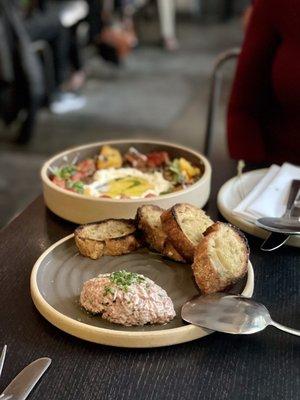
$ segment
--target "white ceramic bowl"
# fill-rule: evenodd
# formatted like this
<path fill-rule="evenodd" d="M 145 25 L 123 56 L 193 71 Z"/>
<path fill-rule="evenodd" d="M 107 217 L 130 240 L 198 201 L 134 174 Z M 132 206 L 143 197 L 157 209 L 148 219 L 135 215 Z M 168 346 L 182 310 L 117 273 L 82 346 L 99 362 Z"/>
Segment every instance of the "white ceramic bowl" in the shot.
<path fill-rule="evenodd" d="M 116 141 L 111 141 L 94 143 L 73 148 L 58 154 L 53 157 L 44 164 L 41 170 L 41 176 L 43 183 L 43 190 L 45 202 L 48 208 L 58 216 L 75 223 L 82 224 L 97 221 L 108 218 L 134 218 L 137 208 L 143 204 L 149 203 L 157 205 L 163 208 L 168 208 L 177 203 L 183 202 L 193 204 L 199 207 L 203 207 L 209 198 L 211 181 L 211 167 L 209 162 L 204 156 L 197 152 L 184 146 L 172 144 L 165 142 L 141 140 L 120 140 Z M 98 198 L 90 197 L 68 191 L 57 186 L 50 180 L 51 168 L 58 167 L 71 162 L 76 157 L 80 160 L 98 154 L 99 150 L 104 145 L 110 145 L 118 148 L 123 153 L 131 146 L 133 146 L 142 152 L 146 153 L 152 151 L 167 151 L 171 158 L 180 157 L 184 157 L 198 166 L 204 169 L 203 174 L 199 180 L 187 189 L 153 198 L 129 199 L 116 199 Z"/>

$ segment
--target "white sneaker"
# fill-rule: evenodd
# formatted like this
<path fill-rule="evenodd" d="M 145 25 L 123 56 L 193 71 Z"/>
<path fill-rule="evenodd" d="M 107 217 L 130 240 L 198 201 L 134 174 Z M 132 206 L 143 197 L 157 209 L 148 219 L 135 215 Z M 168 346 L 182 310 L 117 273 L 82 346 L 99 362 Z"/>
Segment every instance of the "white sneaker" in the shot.
<path fill-rule="evenodd" d="M 72 0 L 74 1 L 69 1 L 61 12 L 60 15 L 60 20 L 63 26 L 67 28 L 73 26 L 81 20 L 82 20 L 87 16 L 89 9 L 88 5 L 85 1 L 79 0 Z"/>
<path fill-rule="evenodd" d="M 73 93 L 67 92 L 65 93 L 60 93 L 57 97 L 52 103 L 51 101 L 50 108 L 51 112 L 57 114 L 61 114 L 69 112 L 78 110 L 82 108 L 86 105 L 86 98 L 80 95 L 78 95 Z"/>

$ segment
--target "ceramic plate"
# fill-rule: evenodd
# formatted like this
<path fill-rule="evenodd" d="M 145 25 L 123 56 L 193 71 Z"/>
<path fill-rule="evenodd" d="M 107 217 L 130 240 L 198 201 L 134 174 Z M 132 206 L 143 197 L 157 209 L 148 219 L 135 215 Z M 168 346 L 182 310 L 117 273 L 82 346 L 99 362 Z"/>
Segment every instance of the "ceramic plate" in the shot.
<path fill-rule="evenodd" d="M 260 169 L 245 173 L 239 178 L 235 177 L 226 182 L 221 188 L 218 194 L 218 201 L 217 199 L 218 208 L 224 218 L 244 231 L 258 237 L 265 239 L 269 234 L 268 232 L 258 227 L 253 223 L 246 220 L 234 214 L 233 210 L 246 196 L 264 175 L 267 171 L 267 169 Z M 290 238 L 286 244 L 296 247 L 300 247 L 300 236 L 297 235 Z"/>
<path fill-rule="evenodd" d="M 126 255 L 115 257 L 106 256 L 94 261 L 82 256 L 78 253 L 72 234 L 56 243 L 43 253 L 34 266 L 31 276 L 31 294 L 35 305 L 40 313 L 51 323 L 60 329 L 79 338 L 102 344 L 123 347 L 157 347 L 187 342 L 207 335 L 212 332 L 184 323 L 180 316 L 181 305 L 199 292 L 192 277 L 191 268 L 186 265 L 167 260 L 158 254 L 150 252 L 147 248 Z M 140 273 L 150 278 L 167 291 L 174 304 L 176 316 L 171 322 L 165 325 L 149 325 L 142 327 L 123 327 L 106 321 L 97 316 L 91 316 L 81 308 L 78 301 L 82 286 L 85 281 L 102 273 L 117 271 L 122 269 Z M 234 292 L 242 293 L 247 296 L 252 296 L 254 285 L 254 276 L 252 267 L 249 262 L 247 278 L 233 288 Z"/>

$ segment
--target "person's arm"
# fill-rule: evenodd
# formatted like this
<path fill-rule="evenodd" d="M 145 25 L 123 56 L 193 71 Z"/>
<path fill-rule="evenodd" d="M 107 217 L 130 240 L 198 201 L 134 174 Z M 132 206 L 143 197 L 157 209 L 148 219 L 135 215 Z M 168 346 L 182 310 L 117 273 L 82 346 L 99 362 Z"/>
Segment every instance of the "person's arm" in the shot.
<path fill-rule="evenodd" d="M 275 27 L 276 23 L 275 16 L 277 1 L 263 0 L 255 0 L 253 8 L 253 12 L 250 20 L 242 50 L 239 60 L 229 104 L 227 124 L 228 140 L 230 154 L 233 159 L 243 159 L 254 162 L 266 161 L 267 150 L 264 142 L 263 127 L 263 120 L 264 114 L 267 109 L 271 91 L 271 82 L 272 66 L 275 52 L 279 41 L 279 37 Z"/>

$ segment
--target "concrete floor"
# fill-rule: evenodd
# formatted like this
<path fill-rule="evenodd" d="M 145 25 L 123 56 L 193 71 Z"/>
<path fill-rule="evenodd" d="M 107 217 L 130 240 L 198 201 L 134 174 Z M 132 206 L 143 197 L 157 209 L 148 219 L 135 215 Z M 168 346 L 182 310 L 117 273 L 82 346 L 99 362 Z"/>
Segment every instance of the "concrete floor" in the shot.
<path fill-rule="evenodd" d="M 40 113 L 35 134 L 30 143 L 22 147 L 11 143 L 11 133 L 7 131 L 0 132 L 0 227 L 4 225 L 40 193 L 39 167 L 50 154 L 78 144 L 101 140 L 120 138 L 157 138 L 184 144 L 202 150 L 206 118 L 209 78 L 216 55 L 223 50 L 240 45 L 242 37 L 239 21 L 232 21 L 228 24 L 202 25 L 198 22 L 181 22 L 178 27 L 181 49 L 172 55 L 155 46 L 142 45 L 130 55 L 122 69 L 118 70 L 105 64 L 97 57 L 92 57 L 87 61 L 88 81 L 83 93 L 87 96 L 87 106 L 78 112 L 66 114 L 62 116 L 53 115 L 45 110 Z M 217 121 L 217 136 L 214 142 L 218 144 L 218 148 L 224 148 L 222 136 L 224 121 L 224 113 L 225 95 Z"/>

